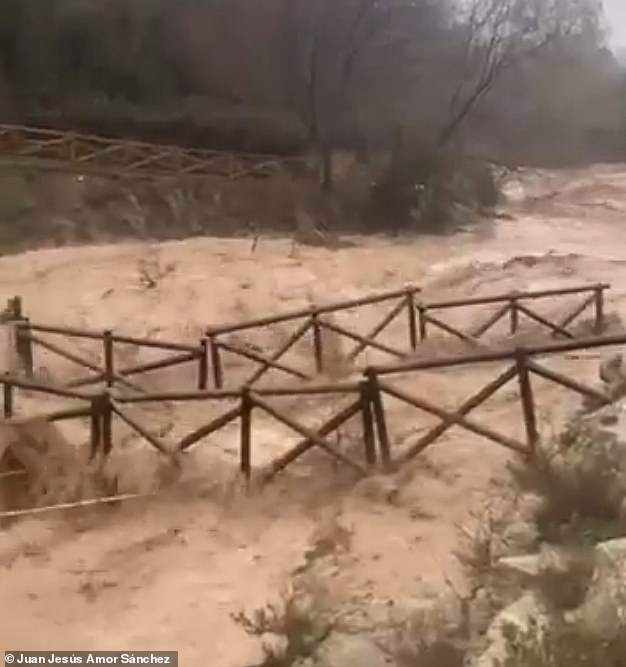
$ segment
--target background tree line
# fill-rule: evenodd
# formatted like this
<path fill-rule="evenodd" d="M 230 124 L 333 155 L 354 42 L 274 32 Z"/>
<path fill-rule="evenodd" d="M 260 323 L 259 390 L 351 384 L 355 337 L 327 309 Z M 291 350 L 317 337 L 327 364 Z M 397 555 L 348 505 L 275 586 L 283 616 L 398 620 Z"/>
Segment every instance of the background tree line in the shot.
<path fill-rule="evenodd" d="M 400 133 L 433 142 L 469 141 L 473 148 L 524 160 L 568 159 L 621 156 L 625 144 L 622 139 L 623 73 L 603 41 L 601 8 L 596 0 L 283 0 L 60 0 L 42 3 L 37 0 L 2 0 L 0 7 L 0 103 L 3 119 L 230 149 L 294 153 L 313 148 L 325 155 L 335 148 L 350 147 L 362 153 L 389 146 Z"/>
<path fill-rule="evenodd" d="M 162 142 L 238 151 L 317 155 L 323 186 L 333 187 L 333 157 L 347 149 L 370 168 L 365 181 L 376 182 L 358 202 L 356 218 L 373 212 L 374 223 L 441 227 L 455 205 L 491 205 L 498 195 L 491 175 L 476 167 L 476 158 L 513 164 L 556 166 L 585 162 L 623 159 L 626 154 L 626 76 L 605 42 L 601 0 L 177 0 L 1 0 L 0 5 L 0 120 Z"/>

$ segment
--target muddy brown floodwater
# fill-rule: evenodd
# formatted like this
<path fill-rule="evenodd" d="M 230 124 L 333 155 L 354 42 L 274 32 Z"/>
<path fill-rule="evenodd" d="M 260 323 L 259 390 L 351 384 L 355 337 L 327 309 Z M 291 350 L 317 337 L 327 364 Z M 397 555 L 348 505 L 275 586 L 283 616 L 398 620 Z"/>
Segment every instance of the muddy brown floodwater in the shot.
<path fill-rule="evenodd" d="M 436 584 L 454 573 L 455 524 L 465 519 L 503 475 L 509 453 L 495 445 L 452 430 L 407 473 L 400 506 L 376 503 L 356 492 L 343 496 L 319 494 L 321 480 L 305 469 L 281 477 L 259 500 L 210 491 L 234 457 L 236 431 L 227 430 L 209 446 L 195 448 L 179 491 L 153 502 L 23 519 L 0 531 L 0 594 L 5 610 L 0 628 L 1 650 L 162 649 L 181 651 L 181 663 L 190 667 L 238 667 L 259 649 L 230 618 L 230 613 L 270 601 L 291 571 L 301 563 L 313 529 L 328 514 L 340 513 L 353 530 L 350 561 L 335 583 L 348 597 L 354 592 L 394 600 L 425 580 Z M 301 247 L 298 257 L 288 257 L 290 241 L 262 240 L 252 255 L 249 241 L 203 238 L 161 244 L 159 261 L 174 268 L 154 289 L 144 289 L 138 279 L 138 267 L 146 246 L 133 244 L 43 250 L 0 259 L 0 280 L 6 297 L 20 293 L 29 316 L 36 321 L 102 328 L 179 340 L 196 340 L 207 324 L 246 318 L 326 301 L 356 297 L 412 283 L 422 285 L 429 299 L 607 281 L 614 285 L 606 308 L 619 312 L 626 307 L 626 166 L 597 166 L 581 170 L 527 173 L 508 186 L 509 200 L 498 219 L 447 238 L 419 237 L 408 239 L 356 238 L 356 247 L 334 250 Z M 462 369 L 446 375 L 421 375 L 414 383 L 442 396 L 469 396 L 491 377 L 486 371 Z M 264 420 L 257 425 L 263 461 L 285 448 L 285 433 Z M 506 391 L 481 414 L 494 426 L 506 426 L 519 406 Z M 411 434 L 416 419 L 412 411 L 390 406 L 398 434 Z M 382 305 L 363 315 L 364 331 L 384 315 Z M 597 366 L 597 353 L 576 371 L 591 379 Z M 192 423 L 201 416 L 189 410 L 172 418 Z M 575 361 L 564 359 L 559 368 L 574 371 Z M 537 396 L 551 397 L 549 388 L 540 388 Z M 70 440 L 85 436 L 67 431 Z"/>

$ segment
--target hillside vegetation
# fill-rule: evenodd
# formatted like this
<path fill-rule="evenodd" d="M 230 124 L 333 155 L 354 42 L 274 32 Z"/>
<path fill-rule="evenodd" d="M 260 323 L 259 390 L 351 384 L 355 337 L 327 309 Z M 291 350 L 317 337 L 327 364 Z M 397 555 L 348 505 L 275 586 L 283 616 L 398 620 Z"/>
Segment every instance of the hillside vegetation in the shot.
<path fill-rule="evenodd" d="M 371 0 L 263 0 L 259 2 L 198 0 L 64 0 L 43 4 L 34 0 L 4 0 L 0 8 L 0 120 L 219 149 L 317 155 L 322 185 L 329 191 L 335 184 L 337 151 L 349 151 L 368 167 L 366 185 L 350 212 L 358 218 L 372 214 L 379 227 L 417 222 L 417 227 L 439 228 L 450 216 L 450 202 L 465 204 L 468 199 L 480 209 L 494 199 L 492 179 L 476 168 L 476 158 L 547 166 L 620 159 L 624 154 L 624 72 L 605 44 L 601 6 L 597 0 L 501 0 L 386 2 Z"/>

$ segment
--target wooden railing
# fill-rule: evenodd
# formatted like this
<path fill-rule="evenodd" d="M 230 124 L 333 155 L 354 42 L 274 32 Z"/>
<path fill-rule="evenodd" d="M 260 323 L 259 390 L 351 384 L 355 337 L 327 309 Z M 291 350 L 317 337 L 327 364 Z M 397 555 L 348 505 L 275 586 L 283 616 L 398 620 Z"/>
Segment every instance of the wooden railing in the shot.
<path fill-rule="evenodd" d="M 4 415 L 9 418 L 13 413 L 13 394 L 16 389 L 39 392 L 82 402 L 82 407 L 59 410 L 47 416 L 50 421 L 90 417 L 92 451 L 110 452 L 113 446 L 112 421 L 116 416 L 163 454 L 173 454 L 187 450 L 234 421 L 240 420 L 240 470 L 249 479 L 253 470 L 253 412 L 262 411 L 301 436 L 302 440 L 285 452 L 262 471 L 263 479 L 268 480 L 315 446 L 362 476 L 379 463 L 385 468 L 411 460 L 455 425 L 528 458 L 533 458 L 540 436 L 537 423 L 536 403 L 531 384 L 531 376 L 541 377 L 602 404 L 611 402 L 610 396 L 573 378 L 550 369 L 536 361 L 536 356 L 559 355 L 572 351 L 626 344 L 625 334 L 567 341 L 495 352 L 460 355 L 450 358 L 367 368 L 358 381 L 301 387 L 190 391 L 186 392 L 164 392 L 139 395 L 122 395 L 110 390 L 94 394 L 52 387 L 7 376 L 2 376 Z M 442 407 L 430 398 L 417 396 L 393 384 L 394 376 L 408 377 L 421 371 L 488 363 L 505 362 L 507 367 L 454 411 Z M 188 433 L 174 443 L 168 443 L 152 434 L 127 411 L 128 406 L 192 402 L 235 403 L 228 410 Z M 503 387 L 514 381 L 518 382 L 518 393 L 526 434 L 525 440 L 518 440 L 470 418 L 470 414 Z M 439 424 L 394 456 L 394 444 L 389 435 L 384 399 L 385 394 L 439 418 Z M 321 426 L 313 431 L 287 412 L 271 403 L 268 399 L 286 396 L 332 396 L 335 403 L 341 395 L 349 400 L 337 407 Z M 358 458 L 340 451 L 328 438 L 349 420 L 358 416 L 361 422 L 362 453 Z"/>
<path fill-rule="evenodd" d="M 32 377 L 34 348 L 39 347 L 90 371 L 90 375 L 72 380 L 68 386 L 75 387 L 104 384 L 109 388 L 119 384 L 133 391 L 142 391 L 142 387 L 131 379 L 142 374 L 191 363 L 196 364 L 196 388 L 205 389 L 209 383 L 218 390 L 227 386 L 256 386 L 271 369 L 298 381 L 311 380 L 327 369 L 323 333 L 330 332 L 349 341 L 352 346 L 343 356 L 343 361 L 359 369 L 358 360 L 367 349 L 380 352 L 397 360 L 409 359 L 436 332 L 445 334 L 474 349 L 484 349 L 490 345 L 486 336 L 496 323 L 509 317 L 511 335 L 518 332 L 521 319 L 525 318 L 547 330 L 551 337 L 571 339 L 577 337 L 572 325 L 591 307 L 593 311 L 593 331 L 600 334 L 604 326 L 604 291 L 610 287 L 606 283 L 549 290 L 504 294 L 442 302 L 425 303 L 420 299 L 421 289 L 413 286 L 374 295 L 296 310 L 237 323 L 210 326 L 195 345 L 121 335 L 109 330 L 100 331 L 58 326 L 32 322 L 23 315 L 19 298 L 14 316 L 17 335 L 17 353 L 27 377 Z M 239 332 L 252 332 L 281 323 L 294 323 L 294 328 L 277 350 L 268 351 L 249 348 L 228 339 L 228 335 Z M 326 317 L 334 313 L 355 311 L 363 307 L 391 302 L 392 307 L 377 324 L 361 334 Z M 467 331 L 453 326 L 434 314 L 438 311 L 460 309 L 464 311 L 482 306 L 496 306 L 485 321 Z M 529 303 L 543 299 L 581 294 L 584 298 L 557 322 L 537 313 Z M 172 354 L 155 361 L 121 367 L 116 358 L 116 349 L 120 345 L 159 349 Z M 49 336 L 97 341 L 101 349 L 102 366 L 51 340 Z M 382 342 L 379 337 L 403 314 L 406 319 L 406 346 L 400 346 Z M 313 362 L 299 367 L 285 360 L 285 356 L 309 335 Z M 223 358 L 225 352 L 250 362 L 250 372 L 245 378 L 233 377 L 230 382 Z"/>
<path fill-rule="evenodd" d="M 220 346 L 217 335 L 285 320 L 305 319 L 296 332 L 303 335 L 306 330 L 325 326 L 322 314 L 392 299 L 399 300 L 381 323 L 408 311 L 409 349 L 420 347 L 420 314 L 425 312 L 431 325 L 430 310 L 473 306 L 487 303 L 495 305 L 501 317 L 514 311 L 526 315 L 531 311 L 522 301 L 563 294 L 591 293 L 584 301 L 586 307 L 595 303 L 593 325 L 601 329 L 605 318 L 604 294 L 607 284 L 556 290 L 502 295 L 424 305 L 415 301 L 420 289 L 410 288 L 364 298 L 237 324 L 214 327 L 198 346 L 142 339 L 117 334 L 32 324 L 24 319 L 18 299 L 11 302 L 18 320 L 20 355 L 32 357 L 32 345 L 42 345 L 39 332 L 96 339 L 104 346 L 105 367 L 101 368 L 58 346 L 43 345 L 49 350 L 92 370 L 95 375 L 62 388 L 6 374 L 2 376 L 4 417 L 14 416 L 15 391 L 39 392 L 74 401 L 77 405 L 49 413 L 48 420 L 89 419 L 92 455 L 109 453 L 114 445 L 113 422 L 117 418 L 162 453 L 173 457 L 239 419 L 240 439 L 239 467 L 246 480 L 251 478 L 255 469 L 253 420 L 258 412 L 271 417 L 297 434 L 300 440 L 258 472 L 265 482 L 315 447 L 361 476 L 377 468 L 388 469 L 412 459 L 455 426 L 492 441 L 530 460 L 535 454 L 540 437 L 532 377 L 541 377 L 602 404 L 611 402 L 610 395 L 539 363 L 539 357 L 626 344 L 626 333 L 576 338 L 567 327 L 583 311 L 580 305 L 556 325 L 541 321 L 558 340 L 488 351 L 480 350 L 440 358 L 414 359 L 407 351 L 394 350 L 395 364 L 364 367 L 357 378 L 348 382 L 270 387 L 254 386 L 259 372 L 241 387 L 208 389 L 210 353 Z M 505 368 L 453 411 L 439 404 L 430 396 L 417 396 L 410 381 L 425 371 L 504 362 Z M 223 411 L 171 443 L 152 432 L 133 412 L 133 406 L 189 402 L 227 405 Z M 469 416 L 501 388 L 515 382 L 526 437 L 517 439 Z M 390 436 L 385 396 L 393 398 L 438 418 L 441 422 L 410 443 L 401 446 Z M 170 365 L 189 362 L 198 364 L 197 386 L 184 391 L 152 392 L 129 386 L 129 376 Z M 332 397 L 332 409 L 322 425 L 312 429 L 272 401 L 273 397 Z M 146 345 L 178 353 L 167 360 L 118 369 L 114 365 L 114 350 L 116 343 Z M 359 449 L 345 452 L 329 439 L 353 419 L 359 419 Z M 264 368 L 281 368 L 271 355 L 255 360 Z M 358 337 L 358 346 L 371 345 L 374 334 Z M 90 391 L 78 388 L 103 381 L 103 387 Z M 396 383 L 396 378 L 410 383 L 409 388 Z M 477 336 L 468 341 L 473 348 Z M 314 358 L 319 350 L 313 345 Z"/>
<path fill-rule="evenodd" d="M 139 177 L 146 178 L 208 176 L 219 176 L 232 180 L 250 177 L 266 177 L 286 168 L 305 165 L 304 157 L 287 158 L 273 155 L 234 153 L 202 149 L 196 149 L 104 137 L 78 133 L 5 124 L 0 126 L 0 158 L 17 167 L 58 170 L 68 172 L 101 174 L 120 178 Z"/>

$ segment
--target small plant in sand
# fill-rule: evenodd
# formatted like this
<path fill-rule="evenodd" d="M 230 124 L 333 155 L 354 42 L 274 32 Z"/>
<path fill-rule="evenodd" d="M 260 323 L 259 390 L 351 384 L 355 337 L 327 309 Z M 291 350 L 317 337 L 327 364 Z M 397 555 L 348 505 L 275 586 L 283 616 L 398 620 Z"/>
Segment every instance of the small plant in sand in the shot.
<path fill-rule="evenodd" d="M 469 523 L 458 527 L 459 543 L 454 555 L 460 565 L 466 583 L 464 593 L 459 595 L 466 618 L 468 639 L 470 632 L 469 616 L 473 605 L 480 599 L 488 617 L 492 617 L 514 597 L 517 591 L 509 590 L 508 583 L 500 579 L 497 567 L 499 559 L 509 554 L 512 549 L 507 531 L 514 513 L 514 503 L 502 500 L 488 503 L 483 509 L 472 514 Z"/>
<path fill-rule="evenodd" d="M 472 517 L 471 525 L 459 527 L 460 543 L 454 554 L 461 566 L 464 583 L 462 589 L 448 579 L 448 590 L 452 604 L 434 608 L 412 619 L 395 630 L 391 653 L 399 667 L 464 667 L 476 648 L 481 646 L 483 636 L 491 620 L 504 605 L 505 601 L 496 579 L 496 563 L 506 547 L 502 535 L 507 522 L 508 508 L 502 505 L 489 504 L 485 509 Z"/>
<path fill-rule="evenodd" d="M 459 525 L 460 544 L 456 551 L 455 555 L 472 586 L 473 591 L 490 585 L 494 567 L 498 558 L 501 557 L 504 549 L 502 535 L 506 522 L 504 512 L 489 504 L 483 511 L 474 513 L 471 517 L 471 527 Z"/>
<path fill-rule="evenodd" d="M 147 246 L 145 253 L 138 261 L 138 277 L 140 285 L 145 289 L 151 289 L 158 288 L 161 284 L 164 278 L 173 273 L 176 269 L 176 263 L 172 262 L 168 263 L 163 263 L 159 247 L 156 245 Z"/>
<path fill-rule="evenodd" d="M 319 599 L 321 592 L 309 583 L 303 587 L 291 585 L 281 593 L 279 604 L 269 604 L 249 614 L 240 612 L 231 616 L 248 635 L 259 637 L 263 642 L 264 657 L 261 663 L 250 667 L 291 667 L 314 655 L 318 648 L 331 633 L 333 626 Z"/>

